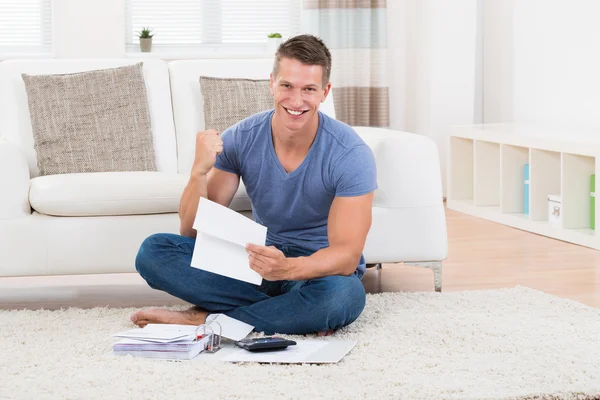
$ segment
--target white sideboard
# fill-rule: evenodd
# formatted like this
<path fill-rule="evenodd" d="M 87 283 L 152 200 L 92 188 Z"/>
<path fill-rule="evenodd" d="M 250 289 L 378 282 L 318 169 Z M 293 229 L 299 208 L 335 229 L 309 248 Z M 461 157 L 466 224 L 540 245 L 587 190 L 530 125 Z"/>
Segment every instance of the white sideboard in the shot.
<path fill-rule="evenodd" d="M 591 202 L 598 208 L 597 198 L 590 190 L 590 175 L 599 176 L 600 131 L 578 129 L 505 124 L 454 126 L 449 138 L 447 166 L 447 208 L 485 219 L 542 235 L 600 250 L 600 235 L 593 229 L 590 216 L 592 212 Z M 559 223 L 549 212 L 548 195 L 557 195 L 561 198 Z M 529 198 L 528 209 L 526 214 L 526 191 L 524 167 L 527 163 L 529 167 L 528 194 Z M 598 212 L 595 212 L 594 225 L 598 227 Z"/>

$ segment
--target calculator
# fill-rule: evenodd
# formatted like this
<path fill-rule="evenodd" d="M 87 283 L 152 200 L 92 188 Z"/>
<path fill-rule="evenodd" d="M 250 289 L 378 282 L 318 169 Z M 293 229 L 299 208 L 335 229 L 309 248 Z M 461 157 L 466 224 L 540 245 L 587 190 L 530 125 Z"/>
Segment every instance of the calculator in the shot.
<path fill-rule="evenodd" d="M 283 350 L 289 346 L 298 344 L 294 341 L 290 340 L 277 336 L 269 336 L 271 337 L 266 337 L 247 339 L 240 340 L 235 342 L 235 345 L 246 350 L 253 352 L 259 352 L 270 351 Z"/>

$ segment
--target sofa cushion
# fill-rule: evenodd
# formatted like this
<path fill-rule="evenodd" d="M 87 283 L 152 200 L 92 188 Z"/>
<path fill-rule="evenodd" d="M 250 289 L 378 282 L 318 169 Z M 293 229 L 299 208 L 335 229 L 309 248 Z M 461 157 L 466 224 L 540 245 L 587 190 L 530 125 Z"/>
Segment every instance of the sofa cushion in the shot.
<path fill-rule="evenodd" d="M 156 171 L 156 166 L 148 102 L 141 62 L 133 65 L 66 74 L 33 75 L 22 73 L 26 89 L 38 166 L 41 176 L 59 174 L 83 172 L 132 171 Z"/>
<path fill-rule="evenodd" d="M 31 206 L 34 210 L 42 214 L 58 216 L 95 216 L 118 215 L 138 215 L 162 213 L 173 213 L 178 211 L 181 196 L 188 181 L 188 176 L 174 173 L 136 171 L 132 172 L 86 173 L 74 174 L 65 174 L 32 178 L 29 197 Z M 229 207 L 236 211 L 247 211 L 252 209 L 244 185 L 240 181 L 240 186 Z"/>
<path fill-rule="evenodd" d="M 253 79 L 241 79 L 200 76 L 200 84 L 204 105 L 205 129 L 213 129 L 221 132 L 253 114 L 273 108 L 273 98 L 270 93 L 269 80 Z"/>
<path fill-rule="evenodd" d="M 174 173 L 152 172 L 139 171 L 135 172 L 119 172 L 68 174 L 38 177 L 31 179 L 30 198 L 31 207 L 39 213 L 58 216 L 92 216 L 115 215 L 136 215 L 177 212 L 181 196 L 188 180 L 187 176 Z"/>

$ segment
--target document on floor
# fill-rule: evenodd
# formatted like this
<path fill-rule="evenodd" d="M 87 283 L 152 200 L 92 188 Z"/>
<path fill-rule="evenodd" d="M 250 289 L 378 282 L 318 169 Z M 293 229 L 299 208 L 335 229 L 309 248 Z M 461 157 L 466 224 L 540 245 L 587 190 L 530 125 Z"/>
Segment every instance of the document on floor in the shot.
<path fill-rule="evenodd" d="M 262 277 L 249 266 L 248 254 L 245 247 L 249 243 L 256 244 L 264 246 L 266 241 L 267 228 L 259 224 L 237 212 L 205 198 L 200 198 L 199 205 L 193 227 L 197 232 L 196 242 L 191 262 L 192 267 L 258 285 L 262 284 Z"/>
<path fill-rule="evenodd" d="M 357 343 L 357 341 L 349 340 L 297 340 L 297 345 L 290 346 L 283 350 L 268 352 L 253 352 L 243 349 L 236 350 L 223 357 L 220 361 L 229 362 L 248 362 L 271 363 L 338 363 Z"/>
<path fill-rule="evenodd" d="M 135 328 L 111 335 L 114 337 L 132 339 L 158 343 L 171 343 L 183 340 L 194 340 L 199 327 L 194 325 L 166 324 L 149 324 L 142 328 Z M 214 333 L 218 334 L 222 337 L 236 341 L 245 338 L 254 328 L 254 326 L 230 317 L 224 314 L 218 313 L 208 315 L 205 325 L 213 328 L 210 323 L 215 322 L 219 324 L 214 326 Z"/>
<path fill-rule="evenodd" d="M 210 314 L 204 325 L 211 330 L 200 329 L 204 326 L 168 324 L 149 324 L 142 328 L 136 328 L 114 334 L 112 336 L 122 339 L 113 344 L 113 354 L 118 355 L 130 355 L 139 357 L 174 360 L 189 360 L 194 358 L 205 350 L 213 345 L 213 337 L 220 342 L 220 338 L 225 338 L 236 341 L 244 338 L 253 330 L 253 326 L 227 316 L 223 314 Z"/>

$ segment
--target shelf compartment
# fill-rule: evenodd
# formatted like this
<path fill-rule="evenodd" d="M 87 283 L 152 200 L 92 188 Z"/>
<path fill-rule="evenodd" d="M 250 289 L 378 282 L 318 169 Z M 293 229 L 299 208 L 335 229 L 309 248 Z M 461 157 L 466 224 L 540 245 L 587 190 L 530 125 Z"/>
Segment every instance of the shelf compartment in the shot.
<path fill-rule="evenodd" d="M 483 141 L 475 141 L 474 146 L 474 180 L 474 206 L 500 206 L 500 144 Z"/>
<path fill-rule="evenodd" d="M 522 218 L 529 218 L 526 213 L 525 178 L 525 165 L 529 163 L 529 148 L 509 145 L 502 145 L 501 150 L 501 212 L 507 214 L 522 214 Z"/>
<path fill-rule="evenodd" d="M 530 182 L 529 186 L 530 190 L 530 219 L 533 221 L 548 221 L 548 195 L 561 195 L 561 153 L 557 152 L 535 149 L 531 149 L 529 162 L 530 174 Z"/>
<path fill-rule="evenodd" d="M 591 213 L 590 206 L 590 177 L 595 174 L 595 158 L 593 157 L 567 153 L 563 153 L 562 158 L 562 224 L 564 229 L 577 229 L 593 234 L 594 231 L 590 229 L 592 225 L 590 218 Z"/>
<path fill-rule="evenodd" d="M 600 155 L 600 141 L 590 136 L 590 141 L 580 135 L 581 140 L 570 140 L 573 133 L 569 130 L 555 136 L 547 135 L 546 127 L 535 127 L 539 134 L 531 135 L 531 127 L 514 124 L 455 126 L 448 142 L 450 153 L 454 152 L 454 158 L 447 157 L 448 176 L 447 209 L 456 211 L 548 237 L 600 250 L 600 235 L 596 234 L 595 226 L 600 223 L 600 216 L 592 214 L 592 210 L 598 209 L 600 200 L 590 196 L 590 175 L 600 175 L 600 162 L 595 161 Z M 482 184 L 493 190 L 495 158 L 497 153 L 496 143 L 500 146 L 499 187 L 499 206 L 495 200 L 495 193 L 485 193 Z M 548 195 L 560 195 L 561 222 L 548 221 L 549 208 Z M 529 167 L 529 214 L 525 213 L 525 185 L 522 167 L 527 163 Z M 452 176 L 457 184 L 453 195 Z M 484 181 L 483 176 L 491 174 L 492 179 Z M 451 170 L 456 166 L 460 167 L 458 171 Z M 487 152 L 489 159 L 483 156 Z M 477 172 L 482 167 L 485 171 Z"/>
<path fill-rule="evenodd" d="M 455 200 L 473 200 L 473 183 L 474 173 L 473 140 L 455 137 L 451 137 L 450 142 L 449 162 L 451 163 L 450 173 L 449 198 Z"/>

